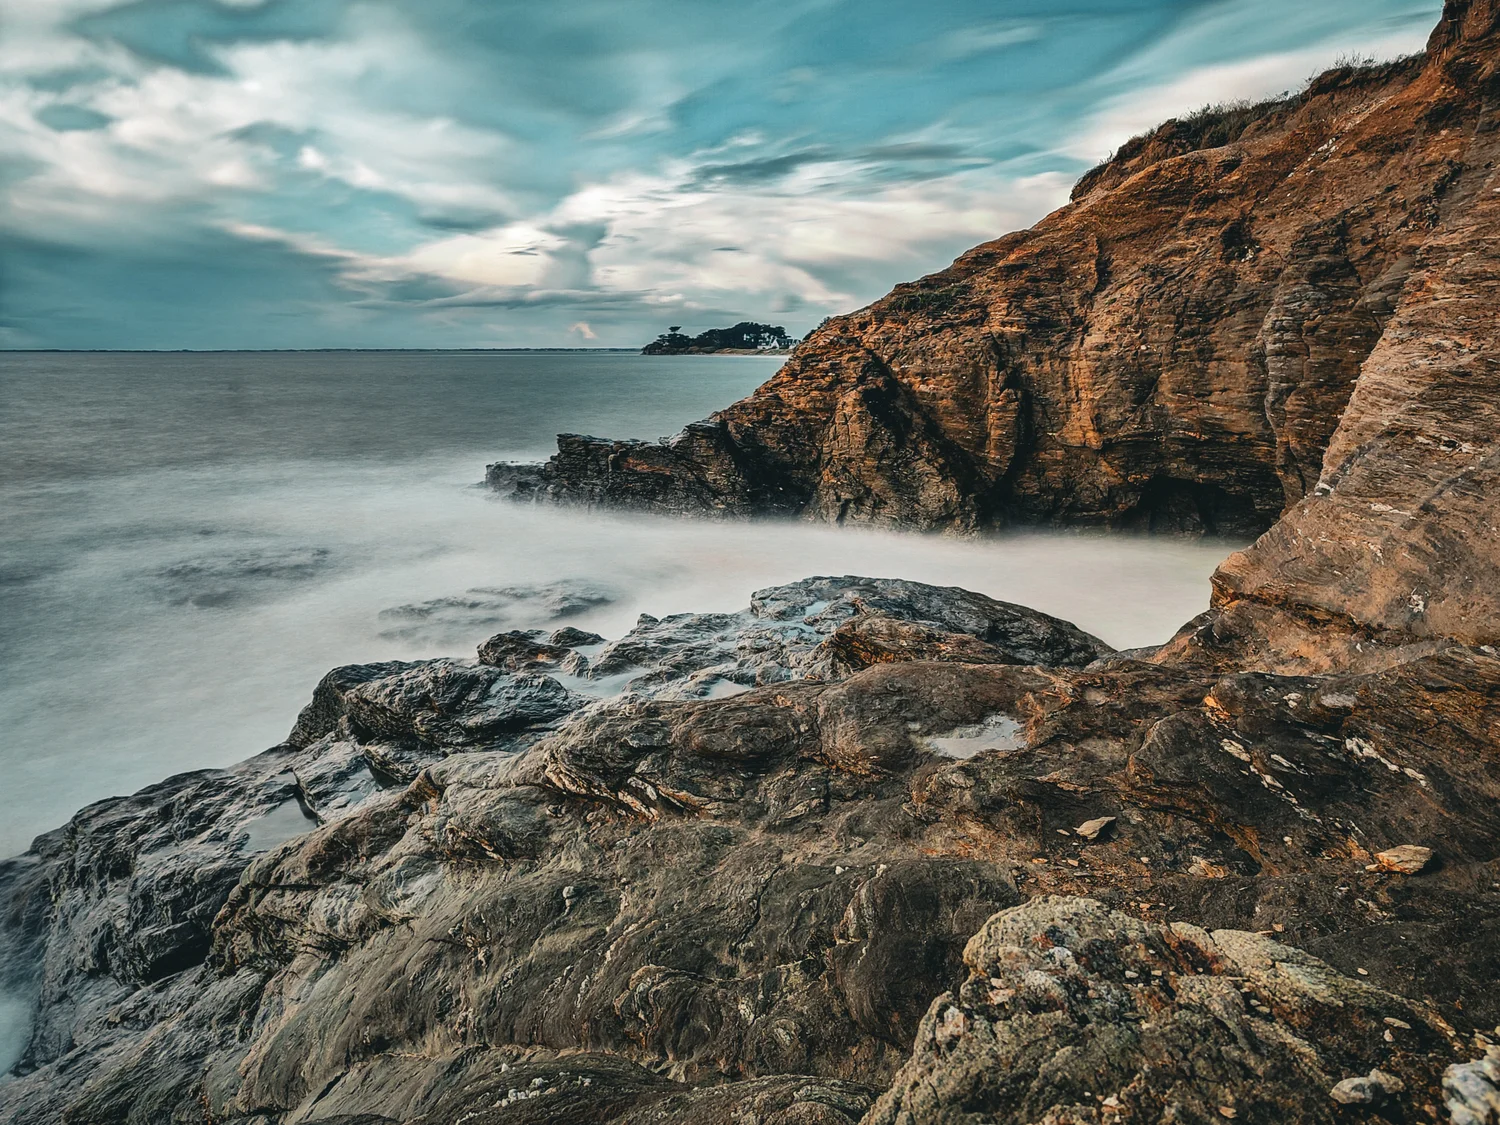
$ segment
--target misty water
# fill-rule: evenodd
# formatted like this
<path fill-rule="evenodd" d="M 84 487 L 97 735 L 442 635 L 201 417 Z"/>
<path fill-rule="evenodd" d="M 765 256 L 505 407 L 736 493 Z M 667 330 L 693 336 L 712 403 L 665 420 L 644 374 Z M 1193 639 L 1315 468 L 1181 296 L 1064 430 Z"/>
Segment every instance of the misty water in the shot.
<path fill-rule="evenodd" d="M 228 764 L 281 741 L 323 671 L 342 662 L 462 654 L 499 629 L 571 623 L 617 637 L 642 613 L 738 609 L 756 588 L 820 573 L 896 576 L 965 587 L 1059 614 L 1121 647 L 1162 641 L 1208 602 L 1208 576 L 1228 544 L 1074 534 L 1015 534 L 980 541 L 779 523 L 714 523 L 520 506 L 477 487 L 486 460 L 544 457 L 561 430 L 658 438 L 746 393 L 774 372 L 779 359 L 754 357 L 650 358 L 624 354 L 408 353 L 8 354 L 0 358 L 0 536 L 0 765 L 8 795 L 0 828 L 0 855 L 17 853 L 86 803 L 136 789 L 177 771 Z"/>

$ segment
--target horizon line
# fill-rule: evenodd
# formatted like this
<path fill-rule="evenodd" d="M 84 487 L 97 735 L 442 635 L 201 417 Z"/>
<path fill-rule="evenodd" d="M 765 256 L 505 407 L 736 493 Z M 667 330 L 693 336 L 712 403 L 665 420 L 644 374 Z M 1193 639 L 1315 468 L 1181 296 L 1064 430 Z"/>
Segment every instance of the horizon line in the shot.
<path fill-rule="evenodd" d="M 8 348 L 0 348 L 0 353 L 19 354 L 191 354 L 271 353 L 372 352 L 421 352 L 425 353 L 472 352 L 492 352 L 509 353 L 542 352 L 640 353 L 641 349 L 627 347 L 603 348 L 529 347 L 493 348 L 477 347 L 439 348 L 316 347 L 312 348 L 63 348 Z"/>

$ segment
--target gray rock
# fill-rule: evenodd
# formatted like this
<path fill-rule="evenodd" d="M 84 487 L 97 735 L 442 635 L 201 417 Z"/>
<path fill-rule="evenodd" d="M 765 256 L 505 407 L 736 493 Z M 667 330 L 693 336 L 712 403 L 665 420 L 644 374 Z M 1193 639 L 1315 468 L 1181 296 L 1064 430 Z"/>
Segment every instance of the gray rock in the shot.
<path fill-rule="evenodd" d="M 1376 1104 L 1401 1097 L 1407 1085 L 1382 1069 L 1338 1085 L 1331 1102 L 1324 1074 L 1345 1061 L 1379 1055 L 1360 1027 L 1387 1012 L 1400 1011 L 1428 1042 L 1442 1043 L 1451 1032 L 1436 1013 L 1347 977 L 1307 955 L 1251 933 L 1149 924 L 1085 899 L 1047 896 L 999 913 L 987 921 L 964 950 L 969 979 L 933 1002 L 918 1031 L 912 1057 L 866 1119 L 866 1125 L 1097 1120 L 1102 1104 L 1120 1121 L 1213 1122 L 1228 1116 L 1267 1121 L 1333 1122 L 1340 1119 L 1336 1104 Z M 1405 1057 L 1417 1084 L 1431 1087 L 1432 1061 Z"/>
<path fill-rule="evenodd" d="M 1083 666 L 1110 650 L 1103 642 L 1054 617 L 967 591 L 901 580 L 846 577 L 813 578 L 756 592 L 747 611 L 736 614 L 679 614 L 660 619 L 643 617 L 634 629 L 590 659 L 585 675 L 594 681 L 622 677 L 626 690 L 685 698 L 701 697 L 756 685 L 800 679 L 839 680 L 873 664 L 917 660 L 969 663 Z"/>
<path fill-rule="evenodd" d="M 1500 1047 L 1489 1046 L 1482 1057 L 1463 1063 L 1455 1063 L 1446 1070 L 1442 1078 L 1443 1099 L 1452 1125 L 1491 1125 L 1500 1118 Z"/>
<path fill-rule="evenodd" d="M 1395 1076 L 1375 1067 L 1368 1075 L 1346 1078 L 1335 1085 L 1330 1092 L 1332 1099 L 1342 1105 L 1351 1106 L 1380 1106 L 1405 1090 L 1405 1084 Z"/>
<path fill-rule="evenodd" d="M 601 635 L 570 626 L 566 626 L 553 632 L 549 638 L 549 642 L 553 645 L 574 648 L 586 647 L 605 643 L 605 638 Z"/>

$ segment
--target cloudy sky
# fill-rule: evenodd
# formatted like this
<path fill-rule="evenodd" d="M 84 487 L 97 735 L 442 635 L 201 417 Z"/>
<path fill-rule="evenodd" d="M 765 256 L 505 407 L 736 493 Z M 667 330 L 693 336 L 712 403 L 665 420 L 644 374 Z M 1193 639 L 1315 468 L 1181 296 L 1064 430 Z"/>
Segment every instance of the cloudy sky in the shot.
<path fill-rule="evenodd" d="M 1210 101 L 1284 91 L 1345 54 L 1388 56 L 1418 49 L 1439 14 L 1440 0 L 446 0 L 0 0 L 0 346 L 106 348 L 637 346 L 670 323 L 696 330 L 745 318 L 774 320 L 798 334 L 1061 204 L 1076 176 L 1139 130 Z"/>

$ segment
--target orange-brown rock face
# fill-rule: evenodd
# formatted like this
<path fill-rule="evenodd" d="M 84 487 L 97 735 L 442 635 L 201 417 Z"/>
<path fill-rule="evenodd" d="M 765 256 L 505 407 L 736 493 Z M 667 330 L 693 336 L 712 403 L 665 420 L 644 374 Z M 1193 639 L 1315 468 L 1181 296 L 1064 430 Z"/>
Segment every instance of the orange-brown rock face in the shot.
<path fill-rule="evenodd" d="M 1289 101 L 1165 124 L 1080 180 L 1072 202 L 1032 228 L 974 248 L 946 270 L 897 289 L 867 308 L 825 324 L 755 393 L 662 445 L 565 436 L 558 455 L 520 488 L 563 499 L 682 511 L 800 513 L 808 518 L 967 530 L 1023 521 L 1266 534 L 1253 549 L 1231 557 L 1216 577 L 1215 610 L 1160 657 L 1315 672 L 1352 663 L 1380 666 L 1392 649 L 1500 640 L 1500 575 L 1494 545 L 1500 398 L 1496 311 L 1500 303 L 1500 5 L 1494 0 L 1451 0 L 1424 56 L 1376 68 L 1331 71 Z"/>
<path fill-rule="evenodd" d="M 1299 98 L 1265 109 L 1249 123 L 1220 118 L 1168 124 L 1080 182 L 1073 202 L 1028 230 L 976 247 L 949 267 L 819 329 L 769 383 L 714 417 L 715 441 L 696 433 L 691 465 L 733 469 L 706 496 L 685 501 L 655 466 L 644 497 L 632 465 L 641 451 L 618 449 L 611 472 L 560 473 L 555 491 L 595 499 L 628 499 L 651 506 L 796 511 L 821 519 L 969 529 L 1013 520 L 1260 532 L 1314 488 L 1331 437 L 1366 360 L 1388 330 L 1425 332 L 1414 304 L 1438 301 L 1412 273 L 1429 270 L 1444 245 L 1460 258 L 1477 235 L 1475 203 L 1488 179 L 1487 41 L 1449 43 L 1445 24 L 1442 50 L 1426 58 L 1369 70 L 1329 72 Z M 1207 149 L 1227 132 L 1243 130 L 1231 143 Z"/>
<path fill-rule="evenodd" d="M 1500 559 L 1495 551 L 1500 490 L 1500 370 L 1496 312 L 1500 295 L 1500 139 L 1493 102 L 1500 64 L 1494 37 L 1500 6 L 1449 4 L 1449 17 L 1433 36 L 1430 62 L 1407 96 L 1422 96 L 1428 118 L 1444 125 L 1434 142 L 1454 170 L 1426 237 L 1414 256 L 1397 306 L 1362 371 L 1325 455 L 1316 485 L 1252 548 L 1230 557 L 1215 576 L 1215 610 L 1162 654 L 1168 661 L 1202 657 L 1281 670 L 1320 671 L 1338 667 L 1380 667 L 1451 642 L 1484 645 L 1500 640 Z M 1462 119 L 1449 108 L 1462 103 L 1484 110 Z"/>

